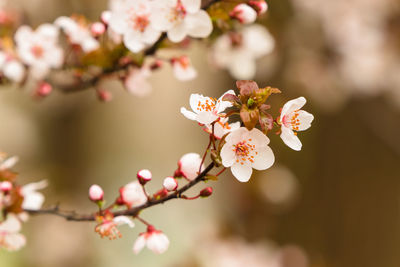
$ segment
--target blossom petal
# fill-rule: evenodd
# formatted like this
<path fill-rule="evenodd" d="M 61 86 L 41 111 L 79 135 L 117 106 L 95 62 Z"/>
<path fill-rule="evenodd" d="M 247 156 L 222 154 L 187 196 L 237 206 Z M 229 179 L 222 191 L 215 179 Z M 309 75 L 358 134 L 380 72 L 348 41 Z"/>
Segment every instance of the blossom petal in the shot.
<path fill-rule="evenodd" d="M 180 110 L 183 115 L 187 118 L 191 120 L 196 120 L 197 118 L 197 114 L 186 109 L 187 108 L 181 107 L 181 110 Z"/>
<path fill-rule="evenodd" d="M 169 241 L 166 235 L 162 233 L 158 233 L 156 234 L 151 234 L 147 241 L 147 247 L 152 251 L 155 253 L 159 254 L 163 253 L 168 249 L 169 245 Z"/>
<path fill-rule="evenodd" d="M 233 146 L 231 142 L 226 142 L 228 143 L 225 143 L 221 150 L 220 156 L 221 156 L 223 166 L 225 167 L 229 167 L 233 165 L 236 159 L 236 154 L 234 150 L 233 151 Z"/>
<path fill-rule="evenodd" d="M 249 133 L 249 137 L 254 140 L 253 141 L 258 148 L 261 147 L 266 147 L 270 142 L 269 138 L 262 132 L 258 129 L 257 128 L 253 128 Z"/>
<path fill-rule="evenodd" d="M 168 30 L 167 35 L 169 40 L 176 43 L 179 42 L 180 42 L 184 39 L 187 34 L 187 30 L 186 26 L 184 22 L 180 23 L 175 25 L 175 26 Z"/>
<path fill-rule="evenodd" d="M 143 249 L 146 244 L 146 240 L 144 234 L 141 234 L 136 240 L 133 247 L 133 251 L 136 255 L 137 254 Z"/>
<path fill-rule="evenodd" d="M 237 79 L 244 79 L 242 80 L 250 79 L 254 77 L 256 73 L 256 63 L 254 58 L 248 53 L 243 51 L 244 52 L 236 52 L 238 53 L 232 55 L 232 58 L 229 66 L 228 67 L 230 74 Z"/>
<path fill-rule="evenodd" d="M 284 116 L 285 116 L 293 112 L 294 111 L 301 109 L 306 103 L 306 99 L 304 97 L 301 97 L 291 100 L 284 104 L 284 105 L 281 112 L 280 120 L 282 121 Z"/>
<path fill-rule="evenodd" d="M 274 154 L 272 150 L 269 146 L 265 146 L 267 147 L 264 147 L 257 149 L 258 153 L 257 156 L 254 157 L 254 161 L 252 164 L 252 168 L 256 169 L 257 170 L 264 170 L 270 168 L 273 164 L 275 160 L 275 158 Z"/>
<path fill-rule="evenodd" d="M 187 12 L 192 13 L 194 13 L 200 10 L 201 4 L 201 0 L 181 0 L 181 1 Z"/>
<path fill-rule="evenodd" d="M 252 173 L 252 169 L 249 165 L 245 164 L 236 163 L 231 166 L 231 171 L 232 173 L 238 181 L 243 182 L 247 182 L 250 178 Z"/>
<path fill-rule="evenodd" d="M 21 229 L 21 223 L 18 219 L 14 214 L 8 214 L 6 220 L 0 223 L 0 232 L 15 233 L 19 232 Z"/>
<path fill-rule="evenodd" d="M 298 125 L 298 131 L 303 131 L 311 127 L 311 122 L 313 121 L 314 117 L 313 115 L 305 111 L 301 110 L 298 111 L 299 114 L 297 118 L 299 121 L 300 125 Z"/>
<path fill-rule="evenodd" d="M 139 36 L 140 35 L 133 31 L 129 31 L 124 34 L 123 41 L 126 47 L 131 51 L 135 53 L 139 52 L 145 48 L 145 45 L 141 40 Z"/>
<path fill-rule="evenodd" d="M 11 168 L 18 162 L 19 158 L 16 156 L 12 156 L 14 157 L 11 157 L 7 159 L 2 162 L 1 162 L 0 166 L 0 170 L 10 169 Z"/>
<path fill-rule="evenodd" d="M 210 124 L 219 118 L 220 117 L 216 115 L 211 112 L 205 111 L 203 111 L 197 114 L 197 121 L 202 124 Z"/>
<path fill-rule="evenodd" d="M 41 25 L 36 29 L 36 33 L 40 34 L 42 38 L 46 39 L 46 41 L 55 43 L 57 40 L 59 33 L 59 29 L 55 26 L 52 24 L 47 23 Z"/>
<path fill-rule="evenodd" d="M 204 38 L 210 35 L 213 29 L 211 19 L 206 11 L 202 10 L 198 12 L 193 14 L 188 14 L 185 19 L 185 23 L 188 30 L 188 34 L 192 37 L 199 38 Z"/>
<path fill-rule="evenodd" d="M 283 126 L 282 125 L 281 130 L 282 132 L 280 136 L 284 143 L 288 146 L 294 150 L 299 151 L 301 150 L 302 144 L 300 140 L 299 139 L 290 128 Z"/>
<path fill-rule="evenodd" d="M 131 228 L 133 228 L 135 225 L 133 221 L 129 218 L 126 216 L 117 216 L 113 218 L 113 222 L 116 223 L 117 226 L 120 226 L 126 224 Z"/>

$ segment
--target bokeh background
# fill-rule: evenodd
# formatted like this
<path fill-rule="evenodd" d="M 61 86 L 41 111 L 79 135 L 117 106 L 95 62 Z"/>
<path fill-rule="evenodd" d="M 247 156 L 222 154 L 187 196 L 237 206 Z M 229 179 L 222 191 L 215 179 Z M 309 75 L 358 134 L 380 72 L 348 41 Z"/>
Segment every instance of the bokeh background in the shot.
<path fill-rule="evenodd" d="M 302 152 L 296 152 L 285 146 L 278 136 L 271 135 L 271 145 L 277 159 L 274 167 L 267 171 L 255 173 L 249 183 L 241 184 L 227 170 L 213 186 L 216 194 L 207 199 L 192 201 L 174 201 L 145 211 L 142 215 L 170 236 L 171 246 L 167 253 L 157 256 L 146 250 L 136 257 L 131 251 L 134 240 L 145 229 L 139 222 L 134 229 L 122 229 L 123 238 L 115 241 L 102 240 L 93 232 L 94 224 L 69 222 L 50 216 L 33 217 L 23 228 L 28 240 L 28 246 L 16 253 L 0 252 L 0 267 L 28 267 L 199 266 L 331 267 L 394 267 L 400 265 L 400 114 L 400 3 L 395 0 L 269 0 L 269 12 L 261 21 L 275 37 L 277 45 L 272 54 L 258 61 L 257 82 L 262 86 L 270 85 L 281 89 L 283 94 L 270 98 L 275 114 L 287 100 L 303 95 L 309 100 L 305 108 L 316 116 L 313 127 L 300 135 L 303 145 Z M 200 75 L 194 81 L 183 83 L 174 79 L 168 66 L 151 77 L 154 92 L 149 98 L 138 98 L 126 93 L 118 83 L 107 85 L 114 97 L 110 103 L 100 103 L 92 90 L 70 94 L 55 92 L 42 102 L 32 99 L 31 92 L 14 88 L 0 88 L 0 149 L 21 159 L 16 168 L 24 183 L 48 178 L 50 185 L 45 191 L 47 207 L 60 202 L 63 208 L 90 212 L 94 207 L 87 199 L 87 188 L 94 183 L 102 185 L 106 192 L 105 197 L 111 201 L 116 197 L 118 188 L 134 179 L 138 169 L 150 168 L 155 178 L 148 188 L 159 189 L 164 177 L 172 174 L 180 156 L 188 152 L 202 153 L 209 137 L 195 124 L 178 113 L 181 106 L 187 106 L 190 94 L 195 92 L 217 97 L 228 89 L 234 89 L 234 81 L 227 72 L 210 67 L 206 56 L 210 49 L 196 43 L 188 52 Z M 13 0 L 11 4 L 26 13 L 25 22 L 35 25 L 54 20 L 57 16 L 79 13 L 94 19 L 107 7 L 107 0 Z"/>

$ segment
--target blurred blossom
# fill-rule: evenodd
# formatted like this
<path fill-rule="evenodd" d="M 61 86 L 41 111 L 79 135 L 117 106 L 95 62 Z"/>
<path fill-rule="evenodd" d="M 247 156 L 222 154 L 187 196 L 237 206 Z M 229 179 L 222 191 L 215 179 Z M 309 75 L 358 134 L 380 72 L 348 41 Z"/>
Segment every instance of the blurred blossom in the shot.
<path fill-rule="evenodd" d="M 138 97 L 143 97 L 147 96 L 151 93 L 152 89 L 152 87 L 148 80 L 148 79 L 151 75 L 151 71 L 146 67 L 141 67 L 143 68 L 133 68 L 128 74 L 124 82 L 127 91 Z"/>

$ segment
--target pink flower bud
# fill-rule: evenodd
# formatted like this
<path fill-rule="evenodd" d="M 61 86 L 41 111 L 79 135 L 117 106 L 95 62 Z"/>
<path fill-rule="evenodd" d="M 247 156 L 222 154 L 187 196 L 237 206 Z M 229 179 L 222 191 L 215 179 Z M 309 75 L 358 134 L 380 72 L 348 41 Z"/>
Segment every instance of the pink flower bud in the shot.
<path fill-rule="evenodd" d="M 251 0 L 253 1 L 249 1 L 249 5 L 256 10 L 258 15 L 260 15 L 266 12 L 268 8 L 268 7 L 267 3 L 263 0 Z"/>
<path fill-rule="evenodd" d="M 152 70 L 156 70 L 162 67 L 163 63 L 161 60 L 156 60 L 155 62 L 150 65 L 150 69 Z"/>
<path fill-rule="evenodd" d="M 49 83 L 45 82 L 41 82 L 38 86 L 36 90 L 36 95 L 40 97 L 45 97 L 49 95 L 52 91 L 52 87 Z"/>
<path fill-rule="evenodd" d="M 99 89 L 97 91 L 96 89 L 98 99 L 103 102 L 107 102 L 111 101 L 112 97 L 112 94 L 109 92 L 105 90 Z"/>
<path fill-rule="evenodd" d="M 101 35 L 105 32 L 106 28 L 106 27 L 103 23 L 99 22 L 96 22 L 92 24 L 90 29 L 92 34 L 92 35 L 96 37 Z"/>
<path fill-rule="evenodd" d="M 230 14 L 231 17 L 235 19 L 239 20 L 240 23 L 245 24 L 249 24 L 255 22 L 256 18 L 257 18 L 257 14 L 256 12 L 253 8 L 246 4 L 239 4 L 234 8 Z"/>
<path fill-rule="evenodd" d="M 9 192 L 11 190 L 13 186 L 11 182 L 7 181 L 4 181 L 0 183 L 0 190 L 4 192 Z"/>
<path fill-rule="evenodd" d="M 164 179 L 163 186 L 164 188 L 169 191 L 175 191 L 177 189 L 178 185 L 178 184 L 177 180 L 172 177 L 167 177 Z"/>
<path fill-rule="evenodd" d="M 102 188 L 98 185 L 94 184 L 89 189 L 89 199 L 94 202 L 95 202 L 103 200 L 104 193 Z"/>
<path fill-rule="evenodd" d="M 140 183 L 143 185 L 150 181 L 151 181 L 152 177 L 152 173 L 147 169 L 141 169 L 143 170 L 139 170 L 137 174 L 137 177 Z"/>
<path fill-rule="evenodd" d="M 111 11 L 106 10 L 108 11 L 103 11 L 101 14 L 100 18 L 103 23 L 107 25 L 108 25 L 109 22 L 111 18 Z"/>
<path fill-rule="evenodd" d="M 199 195 L 201 197 L 208 197 L 212 195 L 213 191 L 212 187 L 206 187 L 208 188 L 204 188 L 203 191 L 202 189 Z"/>

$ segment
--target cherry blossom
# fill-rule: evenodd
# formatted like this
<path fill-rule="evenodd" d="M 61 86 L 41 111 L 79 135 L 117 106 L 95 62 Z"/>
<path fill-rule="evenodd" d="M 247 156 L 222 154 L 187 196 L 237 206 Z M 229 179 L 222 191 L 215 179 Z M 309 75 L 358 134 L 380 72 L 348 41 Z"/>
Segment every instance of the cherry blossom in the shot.
<path fill-rule="evenodd" d="M 165 252 L 168 248 L 170 243 L 168 237 L 162 232 L 158 230 L 157 230 L 152 226 L 148 226 L 147 232 L 143 233 L 141 233 L 135 242 L 133 248 L 134 253 L 137 254 L 146 246 L 150 250 L 157 254 L 161 254 Z"/>
<path fill-rule="evenodd" d="M 183 176 L 189 180 L 193 180 L 197 177 L 202 159 L 199 154 L 195 153 L 187 153 L 181 157 L 178 163 L 178 169 L 176 175 L 177 176 Z M 201 167 L 201 170 L 205 169 L 204 168 L 204 163 Z"/>
<path fill-rule="evenodd" d="M 181 42 L 187 35 L 196 38 L 204 38 L 210 35 L 212 31 L 212 24 L 211 19 L 206 11 L 200 9 L 201 7 L 201 0 L 169 0 L 167 1 L 158 1 L 153 14 L 154 22 L 155 27 L 161 31 L 167 31 L 168 38 L 173 42 Z"/>
<path fill-rule="evenodd" d="M 252 172 L 252 168 L 259 170 L 263 170 L 267 169 L 273 165 L 275 159 L 272 150 L 268 145 L 270 141 L 269 138 L 256 128 L 253 128 L 250 132 L 246 127 L 242 127 L 230 133 L 225 139 L 226 142 L 222 148 L 221 152 L 222 164 L 226 167 L 231 167 L 232 174 L 241 182 L 246 182 L 250 179 Z"/>
<path fill-rule="evenodd" d="M 85 24 L 81 22 L 65 16 L 60 16 L 62 17 L 57 18 L 54 24 L 63 29 L 69 40 L 72 44 L 79 45 L 85 53 L 89 53 L 99 48 L 99 43 L 92 35 L 90 28 Z"/>
<path fill-rule="evenodd" d="M 314 117 L 313 115 L 301 109 L 305 104 L 307 100 L 303 97 L 300 97 L 289 101 L 283 106 L 280 117 L 281 128 L 281 132 L 280 136 L 284 143 L 288 146 L 294 150 L 299 151 L 301 150 L 302 144 L 297 135 L 297 131 L 303 131 L 307 129 L 311 126 L 311 122 L 313 121 Z"/>
<path fill-rule="evenodd" d="M 104 192 L 102 188 L 99 185 L 95 184 L 89 188 L 89 198 L 90 200 L 95 202 L 103 200 Z"/>
<path fill-rule="evenodd" d="M 228 122 L 229 118 L 220 118 L 214 125 L 214 134 L 215 138 L 220 139 L 226 134 L 240 128 L 240 122 L 237 122 L 229 124 Z M 212 134 L 212 125 L 209 124 L 203 129 L 210 134 Z"/>
<path fill-rule="evenodd" d="M 163 182 L 163 186 L 166 190 L 171 191 L 175 191 L 177 189 L 178 185 L 178 184 L 177 180 L 173 177 L 166 177 Z"/>
<path fill-rule="evenodd" d="M 151 15 L 154 8 L 160 3 L 155 3 L 151 1 L 143 0 L 129 1 L 131 0 L 115 0 L 110 3 L 111 17 L 109 23 L 110 28 L 115 32 L 123 35 L 123 41 L 126 47 L 133 52 L 136 53 L 153 44 L 157 41 L 161 34 L 160 30 L 155 29 Z"/>
<path fill-rule="evenodd" d="M 272 52 L 274 48 L 275 44 L 274 38 L 272 36 L 264 26 L 254 24 L 245 28 L 239 32 L 226 34 L 219 37 L 214 44 L 212 57 L 214 60 L 216 65 L 223 68 L 227 68 L 232 76 L 238 79 L 246 80 L 247 79 L 251 79 L 256 74 L 256 59 L 260 58 Z"/>
<path fill-rule="evenodd" d="M 17 52 L 22 62 L 30 66 L 30 71 L 33 78 L 38 80 L 43 79 L 47 75 L 51 68 L 57 68 L 61 67 L 64 57 L 63 59 L 64 54 L 61 48 L 58 44 L 58 37 L 59 33 L 57 27 L 51 24 L 43 24 L 34 31 L 28 26 L 21 26 L 17 31 L 15 35 L 15 39 L 17 47 Z"/>
<path fill-rule="evenodd" d="M 147 197 L 144 191 L 143 190 L 142 186 L 137 180 L 126 185 L 120 189 L 120 196 L 123 203 L 130 207 L 136 207 L 141 205 L 147 202 Z"/>
<path fill-rule="evenodd" d="M 21 223 L 18 218 L 14 214 L 10 213 L 11 214 L 8 214 L 6 219 L 2 222 L 0 222 L 0 248 L 4 248 L 10 251 L 15 251 L 21 249 L 26 244 L 26 240 L 24 236 L 18 232 L 21 230 Z"/>
<path fill-rule="evenodd" d="M 257 13 L 253 8 L 246 4 L 239 4 L 234 8 L 230 14 L 231 17 L 236 19 L 239 20 L 240 23 L 245 24 L 249 24 L 255 22 L 255 21 L 257 17 Z"/>
<path fill-rule="evenodd" d="M 7 78 L 13 82 L 18 83 L 22 82 L 23 79 L 25 75 L 25 69 L 22 63 L 7 54 L 7 53 L 0 51 L 0 70 L 4 75 Z"/>
<path fill-rule="evenodd" d="M 143 97 L 147 96 L 151 93 L 152 89 L 152 87 L 148 80 L 148 79 L 151 75 L 151 73 L 150 69 L 146 67 L 141 67 L 143 68 L 134 68 L 130 70 L 126 78 L 125 79 L 124 84 L 127 91 L 139 97 Z"/>
<path fill-rule="evenodd" d="M 38 182 L 26 184 L 27 185 L 22 186 L 21 191 L 21 193 L 24 198 L 22 205 L 23 210 L 24 209 L 31 210 L 39 210 L 44 202 L 45 198 L 43 194 L 36 191 L 39 190 L 44 189 L 48 184 L 46 180 L 43 180 Z"/>
<path fill-rule="evenodd" d="M 183 107 L 181 109 L 181 113 L 187 118 L 191 120 L 195 120 L 202 124 L 210 124 L 215 121 L 219 119 L 222 112 L 227 108 L 232 106 L 232 103 L 228 101 L 222 101 L 223 97 L 227 94 L 231 94 L 235 95 L 234 90 L 230 90 L 225 93 L 217 100 L 210 97 L 206 97 L 200 94 L 192 94 L 190 97 L 190 106 L 193 111 L 189 111 Z"/>
<path fill-rule="evenodd" d="M 114 217 L 109 214 L 104 215 L 106 216 L 102 216 L 99 220 L 102 222 L 96 226 L 95 230 L 102 238 L 105 237 L 109 238 L 110 240 L 122 237 L 121 233 L 120 232 L 117 228 L 117 226 L 120 226 L 126 224 L 131 228 L 135 226 L 134 222 L 132 220 L 125 216 L 118 216 Z"/>
<path fill-rule="evenodd" d="M 174 74 L 177 79 L 182 81 L 186 81 L 191 80 L 197 77 L 197 72 L 195 68 L 192 65 L 189 58 L 186 56 L 180 56 L 182 57 L 172 59 L 171 61 Z"/>

